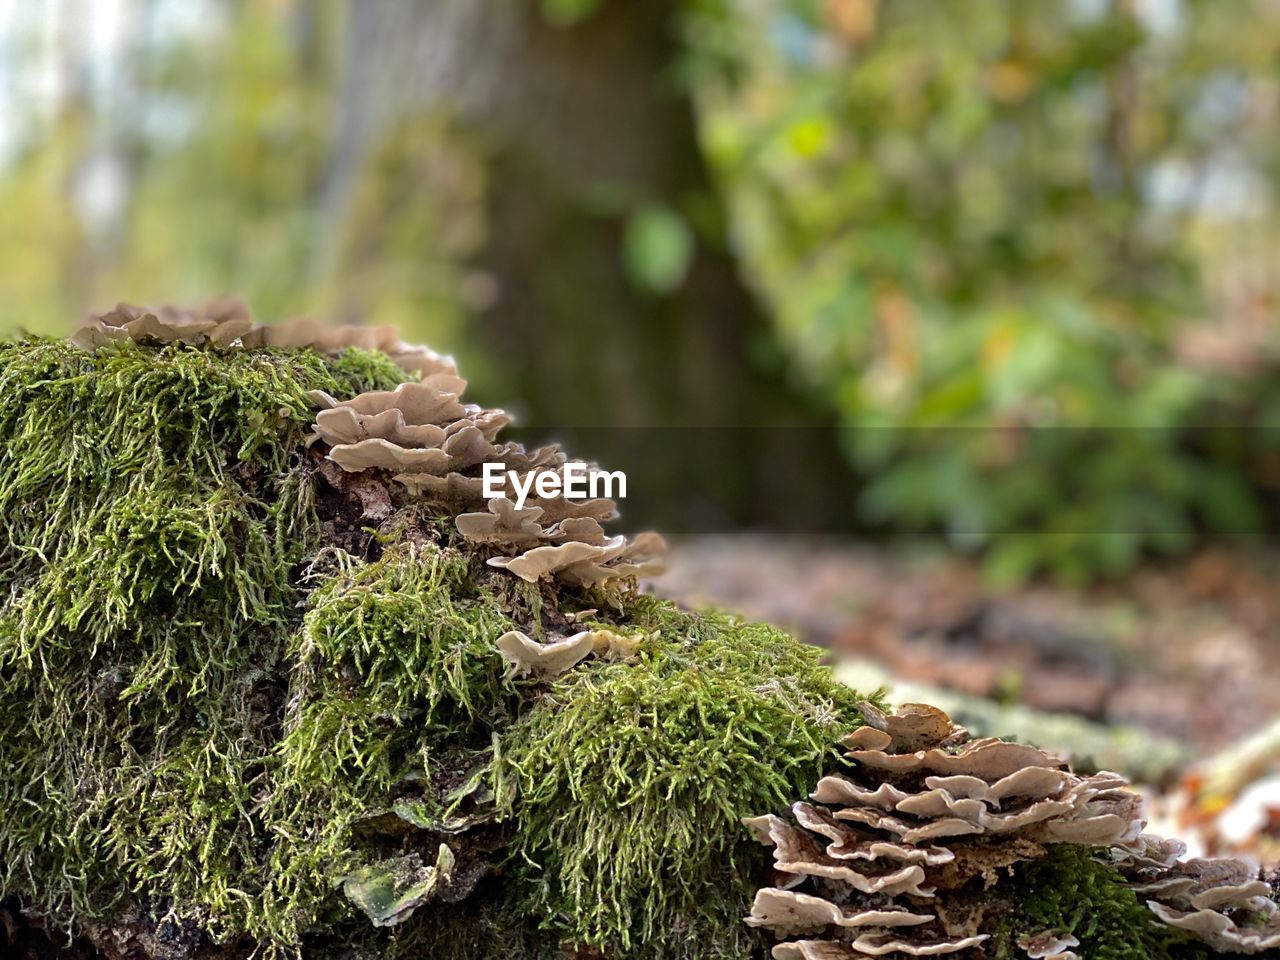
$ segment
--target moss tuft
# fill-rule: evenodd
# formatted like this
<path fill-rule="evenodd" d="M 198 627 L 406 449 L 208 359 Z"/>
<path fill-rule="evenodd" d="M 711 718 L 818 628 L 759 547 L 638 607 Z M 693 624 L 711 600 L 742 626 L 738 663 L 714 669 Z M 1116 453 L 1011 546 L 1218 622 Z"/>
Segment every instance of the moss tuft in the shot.
<path fill-rule="evenodd" d="M 1069 933 L 1081 941 L 1077 953 L 1092 960 L 1207 960 L 1211 952 L 1179 931 L 1158 921 L 1114 869 L 1094 858 L 1092 848 L 1057 844 L 1044 859 L 1018 864 L 1011 877 L 1002 883 L 1000 893 L 1010 901 L 1012 909 L 997 938 L 996 956 L 1013 958 L 1023 955 L 1013 944 L 1018 936 L 1049 931 Z"/>
<path fill-rule="evenodd" d="M 341 778 L 386 789 L 401 779 L 406 736 L 415 743 L 423 737 L 466 739 L 479 727 L 486 740 L 498 719 L 498 701 L 512 690 L 503 680 L 505 665 L 492 641 L 513 626 L 493 596 L 476 589 L 470 556 L 452 551 L 402 544 L 390 547 L 376 563 L 346 564 L 313 594 L 301 631 L 289 645 L 288 656 L 296 663 L 294 689 L 299 707 L 282 747 L 298 778 L 324 784 Z"/>
<path fill-rule="evenodd" d="M 343 394 L 392 386 L 403 377 L 387 358 L 353 349 L 334 362 L 309 351 L 237 351 L 220 354 L 178 346 L 152 349 L 129 345 L 88 355 L 63 342 L 36 339 L 0 345 L 0 577 L 6 593 L 0 619 L 0 889 L 51 917 L 102 916 L 134 892 L 167 900 L 178 917 L 193 919 L 217 935 L 298 923 L 266 921 L 277 905 L 263 900 L 263 801 L 274 789 L 275 746 L 286 696 L 276 677 L 299 599 L 292 572 L 319 543 L 320 531 L 301 458 L 312 388 Z"/>
<path fill-rule="evenodd" d="M 643 643 L 637 663 L 592 662 L 560 677 L 503 738 L 497 769 L 499 792 L 518 798 L 514 852 L 528 890 L 527 907 L 566 940 L 632 957 L 720 957 L 749 955 L 759 941 L 741 921 L 762 856 L 740 823 L 741 817 L 780 807 L 812 789 L 823 768 L 833 762 L 836 737 L 856 724 L 858 695 L 834 682 L 814 651 L 773 628 L 716 614 L 689 614 L 660 601 L 642 598 L 612 625 L 657 629 L 658 635 Z"/>
<path fill-rule="evenodd" d="M 510 626 L 494 598 L 475 588 L 471 558 L 464 554 L 406 543 L 389 547 L 375 563 L 341 560 L 311 597 L 307 614 L 285 651 L 291 666 L 290 703 L 277 753 L 280 765 L 265 817 L 275 830 L 292 840 L 274 849 L 265 893 L 283 916 L 312 917 L 322 914 L 333 880 L 375 857 L 369 852 L 378 839 L 361 836 L 360 822 L 387 809 L 395 797 L 408 798 L 422 814 L 444 815 L 450 792 L 487 773 L 493 729 L 507 713 L 512 690 L 503 679 L 504 666 L 491 641 Z M 277 937 L 290 940 L 299 929 L 294 924 L 272 931 Z"/>

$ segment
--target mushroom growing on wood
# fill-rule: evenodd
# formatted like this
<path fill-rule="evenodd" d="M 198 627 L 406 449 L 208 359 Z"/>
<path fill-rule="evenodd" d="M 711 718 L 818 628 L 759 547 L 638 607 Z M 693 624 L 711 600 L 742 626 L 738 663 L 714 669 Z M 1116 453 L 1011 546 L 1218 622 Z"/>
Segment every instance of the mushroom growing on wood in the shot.
<path fill-rule="evenodd" d="M 568 637 L 544 643 L 539 642 L 516 630 L 509 631 L 497 639 L 496 644 L 504 659 L 508 661 L 511 675 L 520 676 L 531 674 L 550 677 L 564 673 L 592 654 L 609 659 L 630 659 L 636 652 L 642 637 L 626 637 L 606 629 L 582 631 Z"/>
<path fill-rule="evenodd" d="M 897 954 L 929 956 L 965 951 L 987 939 L 978 928 L 960 929 L 941 911 L 947 896 L 975 878 L 988 878 L 1016 863 L 1045 856 L 1047 844 L 1073 842 L 1107 845 L 1137 838 L 1141 828 L 1141 801 L 1118 776 L 1106 773 L 1085 777 L 1071 772 L 1062 759 L 1033 747 L 990 738 L 973 740 L 940 709 L 914 703 L 889 716 L 865 701 L 860 706 L 867 724 L 844 739 L 853 772 L 822 777 L 808 802 L 794 802 L 789 819 L 770 814 L 745 821 L 761 843 L 773 847 L 773 867 L 780 881 L 757 892 L 748 924 L 771 929 L 783 939 L 805 933 L 807 939 L 785 940 L 773 949 L 774 958 L 837 958 Z"/>
<path fill-rule="evenodd" d="M 1144 834 L 1131 844 L 1112 851 L 1113 861 L 1156 917 L 1168 925 L 1191 933 L 1217 951 L 1244 954 L 1259 954 L 1280 950 L 1280 905 L 1273 899 L 1270 885 L 1261 879 L 1255 867 L 1241 860 L 1220 858 L 1179 860 L 1186 847 L 1178 841 L 1166 841 Z"/>
<path fill-rule="evenodd" d="M 289 348 L 308 348 L 323 353 L 336 354 L 351 346 L 386 353 L 403 371 L 419 374 L 423 379 L 435 374 L 457 375 L 457 368 L 453 357 L 440 354 L 426 347 L 401 342 L 395 326 L 366 326 L 352 325 L 332 326 L 311 318 L 304 317 L 284 321 L 277 324 L 256 326 L 244 339 L 245 346 L 263 346 Z"/>
<path fill-rule="evenodd" d="M 1070 949 L 1079 946 L 1079 941 L 1075 936 L 1048 931 L 1036 935 L 1020 937 L 1017 944 L 1026 954 L 1029 960 L 1078 960 L 1078 956 Z"/>
<path fill-rule="evenodd" d="M 228 346 L 251 331 L 253 326 L 247 305 L 238 298 L 223 298 L 190 308 L 167 305 L 148 307 L 120 303 L 110 311 L 92 316 L 71 336 L 71 342 L 82 349 L 92 351 L 101 347 L 126 341 L 168 343 L 205 344 L 216 347 Z"/>
<path fill-rule="evenodd" d="M 457 375 L 455 360 L 424 346 L 402 343 L 394 326 L 332 325 L 310 318 L 299 318 L 268 325 L 253 323 L 247 305 L 239 298 L 227 296 L 192 308 L 169 305 L 146 307 L 121 303 L 108 312 L 92 315 L 69 339 L 86 352 L 129 340 L 136 342 L 180 343 L 218 348 L 304 348 L 335 355 L 350 347 L 383 352 L 404 371 L 426 377 L 438 374 Z"/>
<path fill-rule="evenodd" d="M 465 540 L 501 551 L 519 551 L 490 557 L 487 564 L 531 582 L 550 578 L 572 586 L 607 587 L 660 573 L 666 544 L 657 534 L 645 533 L 632 540 L 606 534 L 601 524 L 617 516 L 616 502 L 607 498 L 577 500 L 561 495 L 531 497 L 518 509 L 507 496 L 489 497 L 482 469 L 486 463 L 503 467 L 503 494 L 516 482 L 522 491 L 533 490 L 539 474 L 563 470 L 568 460 L 556 445 L 528 451 L 516 442 L 496 443 L 497 435 L 510 419 L 502 410 L 486 409 L 460 401 L 467 384 L 453 373 L 439 372 L 389 391 L 371 391 L 343 401 L 317 390 L 310 395 L 319 408 L 311 440 L 328 444 L 328 458 L 347 472 L 384 471 L 412 497 L 429 497 L 455 510 L 455 527 Z"/>
<path fill-rule="evenodd" d="M 589 630 L 551 642 L 540 643 L 520 631 L 512 630 L 497 638 L 496 645 L 510 666 L 510 673 L 516 677 L 531 674 L 554 676 L 565 672 L 594 652 L 594 642 Z"/>

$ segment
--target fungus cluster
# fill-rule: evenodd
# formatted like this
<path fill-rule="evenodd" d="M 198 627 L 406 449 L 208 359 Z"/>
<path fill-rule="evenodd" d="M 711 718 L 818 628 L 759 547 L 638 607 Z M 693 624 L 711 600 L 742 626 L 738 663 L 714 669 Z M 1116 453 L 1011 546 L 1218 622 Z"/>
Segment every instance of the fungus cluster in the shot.
<path fill-rule="evenodd" d="M 778 882 L 757 892 L 748 924 L 768 928 L 788 939 L 772 949 L 776 960 L 836 960 L 891 953 L 928 956 L 964 951 L 985 942 L 982 908 L 975 906 L 964 919 L 931 909 L 945 894 L 1021 861 L 1042 856 L 1047 843 L 1111 844 L 1138 836 L 1140 802 L 1116 775 L 1076 776 L 1061 759 L 1030 746 L 990 738 L 973 740 L 938 709 L 915 703 L 888 717 L 870 703 L 861 705 L 867 722 L 844 740 L 854 771 L 821 778 L 809 802 L 793 803 L 790 820 L 770 814 L 746 821 L 761 843 L 771 846 Z"/>
<path fill-rule="evenodd" d="M 1229 858 L 1197 858 L 1181 861 L 1186 849 L 1183 842 L 1144 834 L 1135 843 L 1112 850 L 1112 861 L 1151 910 L 1164 924 L 1193 934 L 1213 949 L 1226 953 L 1257 954 L 1280 950 L 1280 910 L 1271 888 L 1246 861 Z"/>
<path fill-rule="evenodd" d="M 409 496 L 429 498 L 449 504 L 458 512 L 455 521 L 458 532 L 468 541 L 484 549 L 511 552 L 488 558 L 488 564 L 533 583 L 550 578 L 572 586 L 605 587 L 660 573 L 665 544 L 657 534 L 645 533 L 633 539 L 607 535 L 601 524 L 618 516 L 615 501 L 605 498 L 574 500 L 562 495 L 535 498 L 519 508 L 511 498 L 513 474 L 535 484 L 539 475 L 563 470 L 568 458 L 555 444 L 530 451 L 517 441 L 497 442 L 498 432 L 511 421 L 501 409 L 487 409 L 460 401 L 467 382 L 451 374 L 435 373 L 420 382 L 406 383 L 393 390 L 364 393 L 348 400 L 338 400 L 319 390 L 312 397 L 322 409 L 317 414 L 313 438 L 328 445 L 327 458 L 349 474 L 377 471 L 390 476 Z M 485 498 L 484 464 L 501 464 L 504 496 Z"/>
<path fill-rule="evenodd" d="M 71 343 L 88 352 L 127 341 L 149 345 L 180 344 L 221 349 L 276 347 L 286 349 L 311 349 L 323 354 L 338 354 L 350 347 L 380 352 L 391 358 L 401 369 L 425 377 L 438 373 L 457 374 L 454 358 L 439 354 L 427 347 L 402 342 L 394 326 L 331 326 L 310 318 L 299 318 L 272 325 L 254 324 L 247 304 L 238 297 L 221 297 L 196 306 L 159 305 L 145 306 L 121 303 L 107 312 L 92 315 L 70 337 Z"/>
<path fill-rule="evenodd" d="M 1085 777 L 1072 772 L 1064 760 L 1036 748 L 993 738 L 973 739 L 937 708 L 911 703 L 890 716 L 866 702 L 860 706 L 866 723 L 843 740 L 852 771 L 822 777 L 808 802 L 795 802 L 789 819 L 770 814 L 744 820 L 761 844 L 773 847 L 772 883 L 757 891 L 747 924 L 768 929 L 783 940 L 772 948 L 774 960 L 852 960 L 866 956 L 984 955 L 995 928 L 993 897 L 982 897 L 1018 864 L 1041 860 L 1055 844 L 1101 851 L 1161 922 L 1197 935 L 1206 945 L 1222 952 L 1254 954 L 1280 947 L 1280 911 L 1255 869 L 1238 860 L 1179 861 L 1184 845 L 1143 834 L 1142 801 L 1119 775 L 1103 772 Z M 1018 936 L 1016 945 L 1032 960 L 1076 960 L 1079 941 L 1070 931 L 1044 930 Z"/>
<path fill-rule="evenodd" d="M 112 311 L 92 316 L 72 337 L 73 344 L 90 351 L 125 341 L 156 344 L 175 343 L 219 349 L 274 347 L 336 354 L 351 346 L 380 352 L 422 380 L 341 400 L 320 389 L 309 394 L 319 408 L 310 442 L 321 441 L 328 446 L 327 458 L 347 473 L 384 472 L 411 496 L 437 500 L 454 506 L 459 533 L 474 543 L 518 554 L 494 556 L 488 562 L 531 583 L 553 578 L 573 586 L 606 586 L 659 573 L 666 546 L 658 535 L 649 532 L 631 540 L 606 534 L 601 524 L 618 517 L 615 501 L 605 498 L 573 500 L 563 496 L 536 497 L 518 510 L 508 496 L 486 499 L 481 467 L 486 463 L 502 465 L 503 494 L 513 494 L 511 472 L 536 482 L 538 474 L 562 471 L 569 459 L 555 444 L 530 451 L 517 442 L 497 443 L 497 435 L 511 420 L 504 411 L 461 402 L 465 385 L 452 358 L 401 341 L 394 327 L 327 326 L 308 317 L 273 325 L 254 324 L 246 305 L 237 298 L 222 298 L 197 307 L 117 305 Z M 374 497 L 375 511 L 389 512 L 390 498 Z"/>

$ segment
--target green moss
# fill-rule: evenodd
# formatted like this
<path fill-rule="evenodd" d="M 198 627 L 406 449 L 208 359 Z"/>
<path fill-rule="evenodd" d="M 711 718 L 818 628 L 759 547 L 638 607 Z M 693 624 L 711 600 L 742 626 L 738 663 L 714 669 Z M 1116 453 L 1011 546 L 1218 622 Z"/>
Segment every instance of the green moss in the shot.
<path fill-rule="evenodd" d="M 513 626 L 494 597 L 476 588 L 471 557 L 457 552 L 403 544 L 388 549 L 377 563 L 353 565 L 348 562 L 314 594 L 301 632 L 289 646 L 289 658 L 296 663 L 294 690 L 302 700 L 297 720 L 284 741 L 284 751 L 301 776 L 323 783 L 341 777 L 388 787 L 404 774 L 391 756 L 397 753 L 395 740 L 404 733 L 458 738 L 481 726 L 486 736 L 498 719 L 498 701 L 512 690 L 502 679 L 505 666 L 492 641 Z M 333 750 L 332 756 L 319 761 L 322 750 Z"/>
<path fill-rule="evenodd" d="M 1013 944 L 1019 935 L 1051 931 L 1070 933 L 1080 940 L 1079 954 L 1092 960 L 1205 960 L 1211 953 L 1177 930 L 1159 922 L 1113 868 L 1095 859 L 1091 848 L 1057 844 L 1044 859 L 1020 864 L 999 891 L 1013 906 L 997 939 L 997 956 L 1016 957 L 1023 955 Z"/>
<path fill-rule="evenodd" d="M 284 643 L 298 615 L 293 571 L 319 543 L 320 531 L 301 461 L 311 388 L 342 394 L 392 386 L 402 378 L 387 358 L 355 350 L 332 362 L 312 352 L 242 351 L 221 354 L 174 346 L 156 350 L 132 346 L 87 355 L 58 340 L 0 343 L 0 576 L 5 598 L 0 627 L 0 889 L 54 916 L 101 915 L 132 893 L 165 897 L 179 915 L 206 923 L 216 933 L 263 926 L 276 905 L 262 900 L 263 799 L 274 790 L 275 746 L 287 693 L 276 682 Z"/>
<path fill-rule="evenodd" d="M 763 853 L 740 824 L 741 817 L 778 809 L 811 790 L 824 766 L 833 761 L 836 737 L 855 724 L 857 695 L 834 682 L 816 651 L 765 625 L 743 623 L 726 616 L 688 614 L 664 602 L 641 598 L 615 625 L 659 629 L 634 663 L 592 662 L 561 676 L 504 737 L 497 769 L 500 791 L 517 798 L 514 853 L 528 887 L 527 907 L 567 940 L 617 951 L 622 956 L 701 957 L 746 956 L 759 941 L 741 922 Z"/>
<path fill-rule="evenodd" d="M 516 890 L 502 875 L 485 879 L 463 904 L 431 904 L 418 909 L 389 939 L 370 936 L 368 929 L 353 929 L 343 940 L 359 946 L 353 956 L 365 960 L 481 960 L 567 960 L 556 936 L 551 932 L 538 929 L 534 919 L 527 916 L 514 901 Z M 332 950 L 316 954 L 327 959 Z"/>
<path fill-rule="evenodd" d="M 101 613 L 88 626 L 97 642 L 119 627 L 125 610 L 141 610 L 156 594 L 156 570 L 172 578 L 164 585 L 166 592 L 193 593 L 214 580 L 233 580 L 241 613 L 261 614 L 262 574 L 278 582 L 280 564 L 259 550 L 232 549 L 249 521 L 260 521 L 284 492 L 274 489 L 277 476 L 296 453 L 312 409 L 305 392 L 319 387 L 342 395 L 395 384 L 401 377 L 386 357 L 352 349 L 332 363 L 309 351 L 243 351 L 224 354 L 174 347 L 157 351 L 130 346 L 88 355 L 59 340 L 0 343 L 0 462 L 0 575 L 19 578 L 59 560 L 76 576 L 96 578 L 76 609 Z M 102 562 L 126 570 L 116 537 L 122 530 L 137 540 L 162 535 L 139 582 L 132 575 L 120 580 L 101 571 Z M 275 518 L 285 524 L 272 531 L 281 542 L 296 543 L 304 520 L 293 493 Z M 254 493 L 272 499 L 245 504 L 243 498 Z M 49 579 L 61 588 L 67 568 Z"/>
<path fill-rule="evenodd" d="M 285 649 L 291 669 L 290 706 L 277 752 L 280 765 L 265 815 L 271 827 L 293 841 L 274 847 L 265 892 L 276 908 L 269 920 L 292 917 L 339 919 L 350 911 L 329 896 L 334 879 L 375 858 L 380 841 L 359 832 L 361 820 L 390 806 L 393 798 L 411 798 L 417 809 L 443 815 L 449 791 L 488 768 L 492 730 L 505 717 L 513 691 L 503 680 L 504 666 L 491 641 L 510 626 L 494 598 L 476 589 L 471 557 L 451 551 L 400 543 L 371 564 L 330 557 L 335 566 L 312 596 L 302 626 Z M 291 941 L 300 928 L 295 922 L 271 931 L 279 938 Z"/>
<path fill-rule="evenodd" d="M 301 630 L 290 642 L 292 705 L 280 747 L 284 778 L 295 790 L 280 797 L 283 819 L 305 823 L 317 862 L 347 859 L 345 830 L 353 819 L 407 784 L 439 782 L 444 789 L 485 761 L 494 727 L 506 716 L 513 691 L 503 678 L 505 667 L 492 641 L 511 626 L 494 598 L 476 589 L 467 555 L 404 544 L 389 548 L 379 561 L 367 564 L 344 563 L 313 596 Z M 425 800 L 432 803 L 440 791 L 429 790 Z"/>

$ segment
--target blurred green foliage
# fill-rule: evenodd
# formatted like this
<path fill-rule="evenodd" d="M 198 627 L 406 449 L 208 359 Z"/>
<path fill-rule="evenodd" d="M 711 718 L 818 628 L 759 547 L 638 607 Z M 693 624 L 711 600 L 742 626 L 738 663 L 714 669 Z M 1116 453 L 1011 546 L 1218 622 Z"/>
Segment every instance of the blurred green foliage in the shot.
<path fill-rule="evenodd" d="M 580 22 L 588 17 L 599 8 L 603 0 L 542 0 L 542 10 L 543 14 L 549 22 L 559 26 L 570 26 Z"/>
<path fill-rule="evenodd" d="M 62 95 L 35 111 L 28 103 L 12 158 L 0 166 L 0 198 L 12 228 L 0 233 L 0 328 L 65 333 L 87 309 L 103 309 L 119 300 L 196 302 L 221 293 L 238 293 L 266 320 L 311 313 L 350 322 L 390 323 L 443 349 L 469 353 L 459 329 L 469 295 L 464 260 L 479 241 L 483 178 L 479 162 L 442 118 L 418 118 L 402 123 L 362 159 L 354 196 L 334 198 L 330 190 L 341 109 L 337 95 L 345 5 L 334 0 L 284 0 L 259 4 L 209 2 L 182 19 L 182 7 L 164 0 L 137 0 L 120 8 L 127 37 L 99 62 L 77 47 L 53 53 L 68 75 Z M 38 70 L 50 56 L 36 31 L 19 48 L 15 66 Z M 87 79 L 108 65 L 116 72 L 107 92 L 96 88 Z"/>
<path fill-rule="evenodd" d="M 1146 555 L 1185 549 L 1202 537 L 1274 528 L 1265 500 L 1280 487 L 1280 335 L 1275 317 L 1280 229 L 1272 195 L 1280 178 L 1280 10 L 1266 0 L 966 0 L 681 0 L 675 21 L 684 49 L 671 71 L 700 106 L 704 147 L 728 198 L 742 271 L 769 307 L 795 376 L 839 411 L 847 453 L 864 481 L 847 506 L 874 530 L 939 532 L 984 554 L 996 579 L 1015 580 L 1044 571 L 1075 582 L 1122 571 Z M 173 2 L 132 0 L 137 20 L 110 55 L 115 80 L 104 87 L 76 81 L 100 67 L 74 48 L 59 59 L 71 80 L 43 113 L 9 95 L 9 115 L 30 112 L 0 170 L 0 199 L 10 228 L 0 232 L 0 325 L 55 333 L 90 305 L 240 292 L 267 318 L 316 309 L 342 320 L 397 324 L 410 336 L 459 353 L 469 370 L 501 382 L 464 331 L 468 318 L 495 295 L 495 280 L 472 264 L 485 242 L 486 170 L 481 146 L 440 116 L 411 116 L 365 153 L 353 195 L 335 199 L 331 189 L 340 156 L 338 82 L 345 6 L 335 0 L 211 3 L 183 30 L 151 22 Z M 652 197 L 627 209 L 616 252 L 636 289 L 661 298 L 686 282 L 695 245 L 681 197 Z M 609 0 L 538 0 L 543 18 L 563 30 L 585 29 Z M 35 32 L 0 69 L 49 59 Z M 1233 433 L 1198 429 L 1224 424 L 1257 428 Z M 667 77 L 654 79 L 655 97 L 672 88 Z"/>
<path fill-rule="evenodd" d="M 1010 582 L 1044 570 L 1076 582 L 1124 570 L 1147 552 L 1184 549 L 1201 533 L 1261 531 L 1266 485 L 1252 473 L 1263 447 L 1256 433 L 1203 431 L 1205 425 L 1275 425 L 1280 409 L 1273 386 L 1280 335 L 1273 313 L 1275 238 L 1268 179 L 1275 172 L 1277 9 L 1264 3 L 973 0 L 959 5 L 910 0 L 772 4 L 759 32 L 735 26 L 731 7 L 709 2 L 695 8 L 688 31 L 694 41 L 714 39 L 718 80 L 704 85 L 706 143 L 730 191 L 744 257 L 796 361 L 841 413 L 849 455 L 869 480 L 855 508 L 887 530 L 945 530 L 957 543 L 984 548 L 995 578 Z"/>
<path fill-rule="evenodd" d="M 163 42 L 126 47 L 129 72 L 109 101 L 87 86 L 72 86 L 41 127 L 34 125 L 18 143 L 18 156 L 0 180 L 10 222 L 22 226 L 0 234 L 0 288 L 6 295 L 6 320 L 39 331 L 65 327 L 90 304 L 105 306 L 130 296 L 147 302 L 159 290 L 172 299 L 201 299 L 222 290 L 242 290 L 267 316 L 302 310 L 312 305 L 304 278 L 317 238 L 318 215 L 312 201 L 324 168 L 327 131 L 326 89 L 306 76 L 326 72 L 324 30 L 334 26 L 317 22 L 312 37 L 297 37 L 269 5 L 241 5 L 235 21 Z M 88 75 L 90 63 L 68 68 L 73 77 Z"/>
<path fill-rule="evenodd" d="M 682 283 L 688 271 L 694 251 L 693 236 L 687 223 L 678 213 L 661 204 L 644 204 L 628 217 L 623 240 L 623 253 L 629 278 L 641 289 L 658 294 L 670 292 Z"/>

